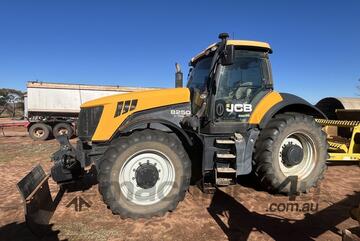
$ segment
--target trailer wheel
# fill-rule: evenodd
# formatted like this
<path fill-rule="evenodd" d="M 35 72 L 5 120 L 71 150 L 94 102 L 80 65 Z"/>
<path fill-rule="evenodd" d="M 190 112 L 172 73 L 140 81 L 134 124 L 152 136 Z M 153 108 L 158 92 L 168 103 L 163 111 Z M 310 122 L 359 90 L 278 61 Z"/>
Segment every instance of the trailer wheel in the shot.
<path fill-rule="evenodd" d="M 34 140 L 46 140 L 49 138 L 51 131 L 51 127 L 48 125 L 44 123 L 34 123 L 29 129 L 29 133 L 30 137 Z"/>
<path fill-rule="evenodd" d="M 67 123 L 59 123 L 55 125 L 53 129 L 53 134 L 55 138 L 61 135 L 67 135 L 69 139 L 70 138 L 72 137 L 74 133 L 73 129 L 71 125 Z"/>
<path fill-rule="evenodd" d="M 122 137 L 107 150 L 100 163 L 98 179 L 99 183 L 99 191 L 102 195 L 104 201 L 114 214 L 118 214 L 123 218 L 149 218 L 153 216 L 163 216 L 167 211 L 171 211 L 175 209 L 179 201 L 183 200 L 186 192 L 189 186 L 191 175 L 191 162 L 180 141 L 175 137 L 163 132 L 155 130 L 144 130 L 135 132 L 127 137 Z"/>
<path fill-rule="evenodd" d="M 255 174 L 263 187 L 272 192 L 279 192 L 287 194 L 295 194 L 290 192 L 291 188 L 290 177 L 293 176 L 297 179 L 296 192 L 306 192 L 312 187 L 316 186 L 318 182 L 322 179 L 326 169 L 327 149 L 327 144 L 326 135 L 312 117 L 297 113 L 288 113 L 275 116 L 261 132 L 257 141 L 254 155 L 255 165 Z"/>

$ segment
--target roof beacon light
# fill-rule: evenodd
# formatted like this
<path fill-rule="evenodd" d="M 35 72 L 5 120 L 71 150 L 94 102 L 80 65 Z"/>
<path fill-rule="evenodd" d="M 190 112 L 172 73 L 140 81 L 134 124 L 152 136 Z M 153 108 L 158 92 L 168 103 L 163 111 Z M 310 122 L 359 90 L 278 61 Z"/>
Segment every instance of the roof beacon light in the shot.
<path fill-rule="evenodd" d="M 224 44 L 229 37 L 229 34 L 227 33 L 220 33 L 218 37 L 220 38 L 218 39 L 221 39 Z"/>

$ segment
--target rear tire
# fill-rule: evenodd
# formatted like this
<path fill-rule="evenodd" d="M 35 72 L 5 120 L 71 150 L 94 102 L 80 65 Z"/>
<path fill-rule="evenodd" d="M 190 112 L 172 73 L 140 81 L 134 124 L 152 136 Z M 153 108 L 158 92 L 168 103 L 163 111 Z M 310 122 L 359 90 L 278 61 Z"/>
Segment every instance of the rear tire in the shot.
<path fill-rule="evenodd" d="M 55 125 L 53 129 L 53 135 L 55 138 L 61 135 L 67 135 L 69 139 L 70 138 L 74 135 L 74 131 L 72 127 L 69 123 L 59 123 Z"/>
<path fill-rule="evenodd" d="M 297 113 L 287 113 L 275 116 L 261 132 L 256 144 L 254 156 L 255 166 L 255 174 L 264 188 L 271 192 L 279 192 L 287 194 L 295 194 L 290 192 L 290 183 L 285 186 L 283 186 L 289 176 L 297 176 L 297 183 L 296 192 L 306 192 L 312 187 L 316 186 L 318 182 L 322 179 L 326 169 L 327 149 L 327 144 L 326 135 L 312 117 Z"/>
<path fill-rule="evenodd" d="M 114 214 L 118 214 L 123 218 L 149 218 L 155 216 L 163 216 L 167 211 L 171 211 L 175 209 L 179 201 L 183 200 L 186 192 L 189 186 L 191 174 L 191 162 L 180 141 L 175 137 L 167 133 L 155 130 L 145 130 L 141 131 L 137 131 L 126 137 L 122 137 L 109 147 L 102 159 L 100 163 L 98 179 L 99 183 L 99 190 L 105 202 Z"/>
<path fill-rule="evenodd" d="M 44 123 L 34 123 L 29 129 L 29 133 L 30 137 L 34 140 L 46 140 L 49 138 L 51 131 L 51 127 L 48 125 Z"/>

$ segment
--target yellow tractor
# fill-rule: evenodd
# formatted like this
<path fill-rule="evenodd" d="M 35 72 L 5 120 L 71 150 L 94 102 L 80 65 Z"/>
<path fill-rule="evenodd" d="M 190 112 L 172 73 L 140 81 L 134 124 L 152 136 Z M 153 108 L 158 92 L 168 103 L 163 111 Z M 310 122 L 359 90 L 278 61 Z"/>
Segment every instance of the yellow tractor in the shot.
<path fill-rule="evenodd" d="M 268 44 L 263 42 L 236 40 L 228 40 L 228 33 L 219 34 L 220 41 L 210 46 L 190 60 L 187 87 L 182 88 L 182 74 L 178 65 L 176 75 L 177 88 L 136 92 L 105 97 L 82 104 L 78 124 L 78 133 L 79 139 L 75 148 L 70 144 L 66 136 L 59 136 L 60 148 L 52 157 L 54 164 L 51 171 L 51 178 L 60 184 L 66 183 L 82 178 L 86 168 L 92 165 L 96 166 L 99 191 L 105 203 L 113 213 L 125 218 L 147 218 L 164 215 L 168 211 L 174 210 L 183 199 L 192 179 L 199 182 L 203 191 L 212 192 L 216 187 L 235 184 L 238 177 L 253 172 L 265 189 L 271 192 L 281 192 L 287 194 L 294 192 L 306 192 L 321 180 L 326 169 L 327 147 L 326 135 L 314 118 L 325 119 L 325 115 L 317 108 L 296 95 L 274 92 L 269 56 L 273 52 Z M 44 183 L 40 178 L 46 178 L 42 170 L 37 169 L 21 181 L 19 188 L 26 199 Z M 289 177 L 296 177 L 295 186 L 289 181 Z"/>

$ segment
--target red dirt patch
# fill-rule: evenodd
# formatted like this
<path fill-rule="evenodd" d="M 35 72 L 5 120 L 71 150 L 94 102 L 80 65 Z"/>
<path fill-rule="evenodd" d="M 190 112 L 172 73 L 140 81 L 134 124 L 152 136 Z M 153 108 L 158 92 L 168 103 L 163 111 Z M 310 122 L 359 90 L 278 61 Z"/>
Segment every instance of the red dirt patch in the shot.
<path fill-rule="evenodd" d="M 296 240 L 341 240 L 340 229 L 357 227 L 357 223 L 349 218 L 349 209 L 360 202 L 360 169 L 358 165 L 345 165 L 341 166 L 330 166 L 320 187 L 295 199 L 301 209 L 308 204 L 318 205 L 318 210 L 313 212 L 291 211 L 271 211 L 275 206 L 281 210 L 282 206 L 291 203 L 287 197 L 271 195 L 257 188 L 249 180 L 242 184 L 221 189 L 213 195 L 202 194 L 196 187 L 191 187 L 184 201 L 180 203 L 175 211 L 167 214 L 163 217 L 146 220 L 123 220 L 111 213 L 102 201 L 95 185 L 86 190 L 65 193 L 52 219 L 53 226 L 51 235 L 40 240 L 174 240 Z M 55 140 L 40 142 L 33 141 L 23 133 L 19 137 L 17 134 L 10 137 L 0 137 L 0 236 L 0 240 L 39 240 L 29 231 L 24 223 L 22 201 L 15 185 L 32 167 L 40 162 L 47 172 L 51 166 L 49 156 L 59 147 Z M 65 206 L 76 196 L 80 196 L 91 203 L 91 207 L 79 212 Z M 58 190 L 54 182 L 49 182 L 54 195 Z"/>

